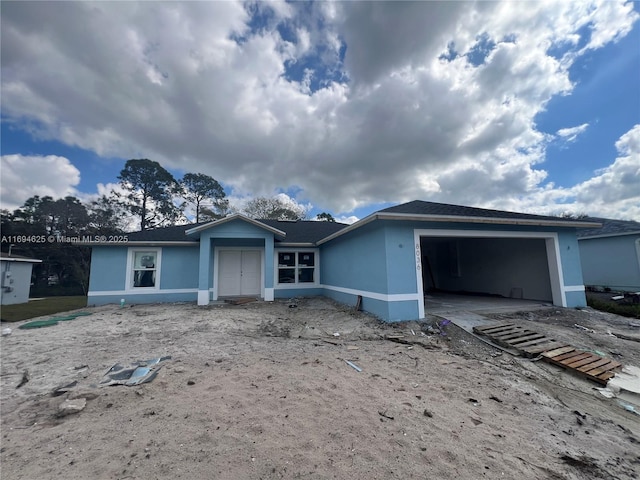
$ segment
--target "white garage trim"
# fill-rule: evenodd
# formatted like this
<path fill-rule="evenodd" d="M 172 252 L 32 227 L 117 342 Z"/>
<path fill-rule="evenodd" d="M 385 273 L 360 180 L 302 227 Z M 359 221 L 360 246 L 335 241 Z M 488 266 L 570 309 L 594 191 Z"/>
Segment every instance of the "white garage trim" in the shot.
<path fill-rule="evenodd" d="M 572 286 L 566 286 L 562 289 L 566 292 L 583 292 L 586 290 L 585 289 L 584 285 L 576 285 Z"/>
<path fill-rule="evenodd" d="M 556 232 L 538 232 L 479 230 L 429 229 L 414 229 L 414 239 L 416 274 L 416 280 L 418 292 L 418 304 L 419 318 L 425 318 L 424 303 L 424 291 L 422 281 L 422 258 L 420 242 L 420 237 L 492 238 L 537 239 L 545 239 L 548 266 L 553 303 L 555 305 L 566 307 L 567 303 L 565 292 L 574 287 L 565 287 L 564 283 L 558 237 Z"/>

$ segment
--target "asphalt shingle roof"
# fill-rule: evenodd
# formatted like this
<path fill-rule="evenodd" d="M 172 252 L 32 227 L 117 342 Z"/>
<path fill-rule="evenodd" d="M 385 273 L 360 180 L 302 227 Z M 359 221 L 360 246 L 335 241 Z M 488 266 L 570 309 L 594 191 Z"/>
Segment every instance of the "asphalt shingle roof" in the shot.
<path fill-rule="evenodd" d="M 156 228 L 127 234 L 129 241 L 152 241 L 159 242 L 182 241 L 190 241 L 197 243 L 198 239 L 185 234 L 186 229 L 187 230 L 202 224 L 188 224 L 182 225 Z"/>
<path fill-rule="evenodd" d="M 286 233 L 286 237 L 280 241 L 288 243 L 313 243 L 348 226 L 339 222 L 301 221 L 284 221 L 265 219 L 258 219 L 259 222 L 282 231 Z M 196 237 L 186 235 L 186 231 L 206 223 L 200 223 L 158 228 L 128 234 L 128 241 L 165 242 L 180 241 L 199 242 Z"/>
<path fill-rule="evenodd" d="M 301 221 L 293 222 L 263 219 L 258 221 L 277 229 L 286 232 L 286 237 L 281 241 L 288 243 L 314 243 L 348 226 L 348 225 L 336 222 L 316 221 Z"/>
<path fill-rule="evenodd" d="M 598 236 L 608 236 L 623 235 L 635 233 L 640 233 L 640 222 L 592 217 L 588 217 L 583 220 L 600 222 L 603 226 L 599 228 L 581 229 L 577 231 L 577 236 L 580 238 L 584 238 Z"/>
<path fill-rule="evenodd" d="M 551 220 L 555 222 L 575 222 L 575 219 L 495 210 L 422 201 L 417 200 L 383 209 L 380 213 L 420 215 L 430 215 L 523 220 Z M 349 226 L 336 222 L 302 221 L 285 221 L 265 219 L 258 219 L 257 221 L 286 233 L 286 237 L 282 239 L 276 239 L 276 243 L 315 243 Z M 128 234 L 129 241 L 160 242 L 170 242 L 175 241 L 198 242 L 197 238 L 184 234 L 188 230 L 206 223 L 199 223 L 153 229 Z M 586 218 L 582 221 L 609 222 L 601 229 L 590 229 L 578 230 L 578 235 L 582 237 L 593 235 L 602 235 L 604 230 L 613 232 L 617 229 L 622 232 L 629 228 L 640 228 L 639 222 L 629 222 L 592 218 Z"/>
<path fill-rule="evenodd" d="M 558 217 L 512 212 L 471 207 L 430 202 L 416 200 L 409 202 L 394 206 L 381 210 L 380 212 L 405 214 L 424 215 L 436 215 L 466 217 L 491 218 L 516 219 L 543 220 L 547 220 L 575 222 L 575 219 L 567 219 Z"/>

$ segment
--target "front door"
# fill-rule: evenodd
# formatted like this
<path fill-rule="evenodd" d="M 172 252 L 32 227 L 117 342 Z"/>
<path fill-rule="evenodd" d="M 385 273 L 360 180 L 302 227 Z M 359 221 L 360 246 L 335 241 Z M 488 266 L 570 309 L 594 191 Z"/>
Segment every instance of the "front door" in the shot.
<path fill-rule="evenodd" d="M 244 295 L 249 296 L 260 295 L 261 291 L 261 253 L 257 250 L 220 250 L 218 260 L 219 260 L 218 273 L 218 296 L 233 296 Z"/>

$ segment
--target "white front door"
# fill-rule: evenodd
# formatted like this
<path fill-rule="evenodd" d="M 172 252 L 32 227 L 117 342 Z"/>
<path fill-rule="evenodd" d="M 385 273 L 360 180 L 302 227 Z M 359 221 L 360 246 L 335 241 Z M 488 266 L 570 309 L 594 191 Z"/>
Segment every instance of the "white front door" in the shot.
<path fill-rule="evenodd" d="M 240 295 L 259 295 L 261 288 L 261 256 L 260 251 L 252 250 L 250 251 L 242 251 L 241 266 L 241 276 Z"/>
<path fill-rule="evenodd" d="M 260 295 L 261 289 L 261 253 L 257 250 L 220 250 L 218 259 L 219 263 L 218 270 L 218 296 L 255 295 Z"/>

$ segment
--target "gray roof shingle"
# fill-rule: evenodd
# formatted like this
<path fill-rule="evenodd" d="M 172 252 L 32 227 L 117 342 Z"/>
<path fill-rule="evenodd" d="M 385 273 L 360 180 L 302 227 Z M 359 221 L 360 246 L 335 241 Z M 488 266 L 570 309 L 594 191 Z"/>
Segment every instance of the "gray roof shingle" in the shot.
<path fill-rule="evenodd" d="M 379 212 L 421 215 L 434 215 L 466 217 L 491 218 L 517 219 L 567 221 L 568 222 L 575 222 L 575 219 L 566 219 L 559 217 L 521 213 L 454 205 L 415 200 L 410 202 L 394 206 L 382 210 Z"/>
<path fill-rule="evenodd" d="M 512 212 L 438 203 L 416 200 L 381 210 L 377 213 L 466 217 L 520 220 L 530 220 L 551 221 L 571 224 L 576 219 Z M 286 237 L 282 239 L 276 239 L 276 243 L 290 243 L 313 244 L 350 226 L 336 222 L 306 221 L 285 221 L 266 219 L 257 219 L 261 223 L 286 233 Z M 193 236 L 186 235 L 185 231 L 206 223 L 173 226 L 148 230 L 128 234 L 129 241 L 142 242 L 169 242 L 180 241 L 197 243 L 198 239 Z M 586 229 L 578 234 L 584 238 L 590 232 L 602 229 Z M 586 218 L 579 221 L 599 222 L 604 219 Z M 640 225 L 636 222 L 625 222 L 632 224 Z"/>
<path fill-rule="evenodd" d="M 269 226 L 285 232 L 287 236 L 280 241 L 287 243 L 313 243 L 346 227 L 346 224 L 335 222 L 313 221 L 284 221 L 265 219 L 256 220 Z M 186 231 L 195 227 L 206 224 L 200 223 L 198 224 L 190 224 L 152 229 L 128 234 L 128 241 L 157 242 L 165 242 L 184 241 L 198 243 L 197 237 L 186 235 Z M 275 244 L 279 243 L 277 238 Z"/>
<path fill-rule="evenodd" d="M 640 233 L 640 222 L 593 217 L 587 217 L 586 220 L 602 223 L 602 227 L 578 230 L 577 235 L 580 238 L 586 238 L 600 236 L 611 236 L 624 235 L 636 233 Z"/>
<path fill-rule="evenodd" d="M 202 224 L 188 224 L 182 225 L 156 228 L 137 232 L 129 233 L 127 235 L 129 241 L 142 241 L 165 242 L 181 241 L 198 243 L 198 239 L 185 234 L 185 231 L 196 226 Z"/>
<path fill-rule="evenodd" d="M 314 243 L 330 235 L 339 231 L 349 225 L 337 222 L 315 221 L 298 221 L 294 222 L 264 219 L 259 221 L 274 228 L 284 231 L 287 235 L 281 242 L 288 243 Z"/>

